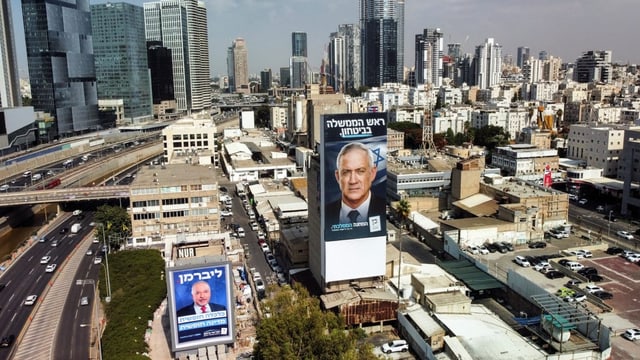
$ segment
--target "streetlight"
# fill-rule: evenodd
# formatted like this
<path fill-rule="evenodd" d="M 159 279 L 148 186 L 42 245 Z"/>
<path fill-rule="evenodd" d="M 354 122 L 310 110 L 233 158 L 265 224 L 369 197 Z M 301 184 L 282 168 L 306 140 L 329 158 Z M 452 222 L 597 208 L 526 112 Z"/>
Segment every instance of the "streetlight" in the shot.
<path fill-rule="evenodd" d="M 608 238 L 610 235 L 611 218 L 613 211 L 613 210 L 609 210 L 608 221 Z"/>
<path fill-rule="evenodd" d="M 82 284 L 91 284 L 93 292 L 93 302 L 92 317 L 95 316 L 95 319 L 92 319 L 91 324 L 80 324 L 80 327 L 86 327 L 87 325 L 91 326 L 92 331 L 93 329 L 93 325 L 95 321 L 98 321 L 96 328 L 96 335 L 98 342 L 98 351 L 99 359 L 102 360 L 101 339 L 101 332 L 99 318 L 97 309 L 97 305 L 99 297 L 96 294 L 96 290 L 95 281 L 92 279 L 85 279 Z"/>
<path fill-rule="evenodd" d="M 105 300 L 108 304 L 109 303 L 111 299 L 111 287 L 109 271 L 108 258 L 108 252 L 109 248 L 107 245 L 105 237 L 105 231 L 104 224 L 102 223 L 97 223 L 96 225 L 100 226 L 102 231 L 103 244 L 103 248 L 105 256 L 105 274 L 107 286 L 107 297 L 106 295 Z"/>

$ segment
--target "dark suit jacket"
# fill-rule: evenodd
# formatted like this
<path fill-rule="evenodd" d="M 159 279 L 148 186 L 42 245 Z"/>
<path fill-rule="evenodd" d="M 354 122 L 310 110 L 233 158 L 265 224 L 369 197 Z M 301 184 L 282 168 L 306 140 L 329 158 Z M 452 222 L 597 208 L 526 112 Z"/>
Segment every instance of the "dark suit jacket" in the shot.
<path fill-rule="evenodd" d="M 182 308 L 177 311 L 177 317 L 192 315 L 196 314 L 193 303 L 191 303 L 191 304 Z M 222 311 L 226 310 L 226 307 L 222 305 L 214 303 L 209 303 L 209 307 L 210 307 L 212 312 L 218 311 Z"/>
<path fill-rule="evenodd" d="M 339 217 L 342 204 L 340 199 L 327 205 L 325 209 L 325 241 L 364 237 L 381 236 L 386 236 L 386 228 L 385 224 L 386 220 L 386 200 L 383 198 L 379 198 L 372 194 L 369 206 L 368 217 L 379 215 L 380 217 L 380 231 L 372 232 L 369 231 L 369 227 L 363 227 L 353 228 L 349 230 L 341 231 L 331 231 L 331 227 L 336 224 L 339 224 Z"/>

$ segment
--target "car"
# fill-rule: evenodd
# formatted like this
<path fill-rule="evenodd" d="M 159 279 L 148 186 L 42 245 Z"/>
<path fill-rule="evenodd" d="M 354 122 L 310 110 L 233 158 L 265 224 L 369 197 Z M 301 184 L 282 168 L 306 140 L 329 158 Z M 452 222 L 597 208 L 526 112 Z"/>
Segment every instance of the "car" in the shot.
<path fill-rule="evenodd" d="M 633 240 L 634 238 L 632 234 L 627 231 L 621 230 L 620 230 L 616 232 L 616 235 L 620 237 L 624 238 L 628 240 Z"/>
<path fill-rule="evenodd" d="M 585 198 L 580 199 L 578 202 L 580 205 L 586 205 L 588 202 L 589 201 Z"/>
<path fill-rule="evenodd" d="M 60 229 L 59 232 L 61 234 L 65 234 L 69 232 L 69 228 L 68 227 L 64 227 Z"/>
<path fill-rule="evenodd" d="M 82 210 L 74 210 L 72 213 L 73 216 L 80 216 L 78 215 L 82 214 Z"/>
<path fill-rule="evenodd" d="M 265 253 L 270 252 L 270 250 L 269 246 L 265 243 L 261 243 L 260 246 L 264 254 Z"/>
<path fill-rule="evenodd" d="M 87 296 L 81 298 L 80 303 L 81 306 L 85 306 L 89 304 L 89 300 Z"/>
<path fill-rule="evenodd" d="M 233 213 L 231 211 L 227 210 L 221 210 L 220 213 L 220 215 L 224 217 L 228 217 L 233 216 Z"/>
<path fill-rule="evenodd" d="M 612 255 L 617 255 L 623 252 L 624 249 L 623 249 L 619 247 L 613 246 L 608 248 L 607 247 L 606 253 Z"/>
<path fill-rule="evenodd" d="M 512 243 L 503 241 L 504 242 L 501 242 L 503 246 L 505 246 L 508 251 L 514 251 L 514 247 Z"/>
<path fill-rule="evenodd" d="M 45 272 L 50 273 L 54 272 L 57 266 L 57 264 L 53 263 L 55 264 L 50 264 L 46 266 Z"/>
<path fill-rule="evenodd" d="M 603 212 L 605 208 L 604 207 L 603 205 L 598 205 L 596 208 L 597 211 L 602 212 Z"/>
<path fill-rule="evenodd" d="M 577 262 L 571 261 L 570 261 L 564 265 L 564 266 L 573 271 L 577 271 L 582 269 L 585 266 Z"/>
<path fill-rule="evenodd" d="M 395 352 L 406 352 L 409 350 L 409 346 L 407 342 L 404 340 L 401 339 L 397 340 L 393 340 L 389 342 L 385 343 L 381 346 L 381 349 L 383 353 L 388 354 Z"/>
<path fill-rule="evenodd" d="M 506 253 L 508 252 L 508 248 L 502 243 L 496 243 L 497 249 L 498 247 L 498 252 L 502 253 Z"/>
<path fill-rule="evenodd" d="M 593 256 L 591 252 L 592 251 L 581 249 L 572 251 L 570 252 L 575 255 L 580 259 L 583 258 L 590 258 Z"/>
<path fill-rule="evenodd" d="M 10 187 L 8 184 L 4 184 L 0 186 L 0 191 L 8 191 Z"/>
<path fill-rule="evenodd" d="M 557 239 L 568 238 L 570 234 L 566 231 L 558 229 L 552 229 L 548 231 L 548 233 L 549 235 Z"/>
<path fill-rule="evenodd" d="M 484 247 L 485 246 L 488 249 L 490 253 L 494 253 L 498 251 L 499 250 L 497 245 L 494 243 L 485 243 Z"/>
<path fill-rule="evenodd" d="M 53 240 L 51 243 L 52 248 L 53 247 L 57 247 L 58 246 L 58 242 L 57 240 Z"/>
<path fill-rule="evenodd" d="M 596 291 L 598 292 L 594 292 L 593 295 L 601 299 L 602 300 L 608 300 L 613 298 L 613 294 L 609 293 L 611 292 L 603 291 Z"/>
<path fill-rule="evenodd" d="M 599 282 L 603 280 L 603 277 L 597 274 L 588 274 L 584 276 L 591 282 Z"/>
<path fill-rule="evenodd" d="M 578 274 L 585 276 L 591 274 L 598 274 L 598 270 L 596 268 L 592 267 L 585 267 L 577 271 Z"/>
<path fill-rule="evenodd" d="M 99 238 L 98 237 L 94 237 L 92 240 L 92 243 L 96 244 L 100 242 Z"/>
<path fill-rule="evenodd" d="M 249 224 L 251 229 L 254 231 L 258 231 L 259 230 L 259 226 L 257 222 L 255 221 L 251 221 Z"/>
<path fill-rule="evenodd" d="M 600 291 L 604 291 L 605 290 L 601 287 L 596 285 L 590 285 L 592 284 L 585 286 L 584 290 L 592 294 Z"/>
<path fill-rule="evenodd" d="M 569 200 L 577 201 L 579 199 L 577 195 L 573 194 L 569 194 L 568 196 Z"/>
<path fill-rule="evenodd" d="M 558 261 L 559 264 L 563 266 L 565 266 L 570 262 L 572 261 L 568 259 L 562 259 Z"/>
<path fill-rule="evenodd" d="M 3 337 L 0 341 L 0 347 L 7 348 L 5 347 L 10 347 L 13 343 L 15 339 L 15 335 L 11 334 Z"/>
<path fill-rule="evenodd" d="M 551 267 L 550 263 L 547 261 L 539 261 L 532 266 L 534 270 L 541 271 L 546 268 L 549 267 Z M 531 262 L 530 263 L 531 265 Z"/>
<path fill-rule="evenodd" d="M 28 296 L 27 296 L 24 302 L 25 307 L 26 306 L 30 306 L 34 305 L 38 297 L 37 295 L 30 295 Z"/>
<path fill-rule="evenodd" d="M 529 248 L 533 249 L 546 248 L 547 244 L 545 242 L 541 241 L 537 241 L 529 244 Z"/>
<path fill-rule="evenodd" d="M 573 296 L 577 293 L 576 292 L 575 290 L 564 287 L 560 287 L 556 292 L 556 295 L 559 297 L 564 299 L 565 298 L 569 296 Z"/>
<path fill-rule="evenodd" d="M 86 255 L 88 256 L 92 256 L 93 254 L 93 253 L 92 249 L 90 249 L 86 251 Z"/>
<path fill-rule="evenodd" d="M 219 188 L 219 192 L 220 191 L 224 193 L 227 193 L 228 191 L 228 189 L 226 187 L 222 186 L 220 186 Z"/>
<path fill-rule="evenodd" d="M 554 270 L 547 272 L 545 275 L 547 278 L 552 279 L 564 278 L 565 276 L 562 272 Z"/>
<path fill-rule="evenodd" d="M 571 279 L 564 285 L 569 286 L 577 286 L 582 283 L 582 281 L 575 279 Z"/>
<path fill-rule="evenodd" d="M 474 246 L 471 246 L 467 248 L 467 251 L 472 254 L 476 255 L 479 254 L 479 250 L 478 247 Z"/>
<path fill-rule="evenodd" d="M 256 289 L 258 292 L 265 291 L 266 288 L 264 282 L 261 278 L 257 278 L 259 279 L 254 279 L 254 282 Z"/>
<path fill-rule="evenodd" d="M 102 258 L 100 257 L 95 257 L 93 263 L 96 264 L 101 264 L 102 262 Z"/>
<path fill-rule="evenodd" d="M 266 239 L 266 234 L 263 232 L 262 231 L 258 231 L 257 236 L 258 241 L 265 241 Z"/>
<path fill-rule="evenodd" d="M 640 329 L 636 328 L 629 328 L 631 329 L 627 329 L 622 335 L 622 337 L 632 341 L 639 339 L 640 339 Z"/>
<path fill-rule="evenodd" d="M 624 258 L 630 262 L 635 263 L 639 263 L 640 261 L 640 254 L 631 254 L 627 256 Z"/>
<path fill-rule="evenodd" d="M 576 294 L 572 296 L 568 296 L 564 298 L 564 301 L 569 302 L 582 302 L 586 300 L 587 298 L 586 294 L 580 293 L 576 293 Z"/>
<path fill-rule="evenodd" d="M 478 245 L 478 249 L 480 253 L 480 254 L 485 255 L 490 253 L 490 251 L 485 247 L 487 246 L 481 245 L 479 247 Z"/>
<path fill-rule="evenodd" d="M 527 260 L 522 256 L 518 255 L 519 256 L 515 256 L 514 260 L 516 264 L 517 264 L 523 267 L 529 267 L 530 265 L 529 261 Z"/>
<path fill-rule="evenodd" d="M 40 261 L 40 264 L 48 264 L 51 259 L 51 256 L 43 256 Z"/>

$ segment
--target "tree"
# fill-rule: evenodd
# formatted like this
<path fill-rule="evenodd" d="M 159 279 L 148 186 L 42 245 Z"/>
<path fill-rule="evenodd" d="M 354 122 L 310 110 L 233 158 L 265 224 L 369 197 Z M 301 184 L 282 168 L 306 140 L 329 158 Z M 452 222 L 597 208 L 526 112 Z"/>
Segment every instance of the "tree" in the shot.
<path fill-rule="evenodd" d="M 345 330 L 344 319 L 331 312 L 322 312 L 318 299 L 309 295 L 308 291 L 299 284 L 295 284 L 293 288 L 285 287 L 272 293 L 272 297 L 263 301 L 263 310 L 270 315 L 262 319 L 256 330 L 256 337 L 257 341 L 254 347 L 254 355 L 256 359 L 281 359 L 285 360 L 304 359 L 322 359 L 330 360 L 334 359 L 361 360 L 377 359 L 372 351 L 372 345 L 360 341 L 364 336 L 363 332 L 356 330 Z"/>
<path fill-rule="evenodd" d="M 97 223 L 101 224 L 97 230 L 101 240 L 103 238 L 109 241 L 109 246 L 116 249 L 120 247 L 119 239 L 123 239 L 131 235 L 131 220 L 126 210 L 117 206 L 104 205 L 97 208 L 94 219 Z"/>
<path fill-rule="evenodd" d="M 448 144 L 452 145 L 455 144 L 455 135 L 452 129 L 450 128 L 448 128 L 446 132 L 445 139 L 447 143 Z"/>
<path fill-rule="evenodd" d="M 396 205 L 396 211 L 400 221 L 403 225 L 403 227 L 406 227 L 406 222 L 410 213 L 411 204 L 405 199 L 401 199 Z"/>

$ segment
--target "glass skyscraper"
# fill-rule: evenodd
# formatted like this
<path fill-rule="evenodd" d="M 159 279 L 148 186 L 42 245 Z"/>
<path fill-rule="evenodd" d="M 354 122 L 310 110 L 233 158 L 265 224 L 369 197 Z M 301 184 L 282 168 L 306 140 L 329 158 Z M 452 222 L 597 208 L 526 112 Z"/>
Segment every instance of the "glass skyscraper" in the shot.
<path fill-rule="evenodd" d="M 307 57 L 307 32 L 292 32 L 292 56 L 296 56 Z"/>
<path fill-rule="evenodd" d="M 150 83 L 144 25 L 144 13 L 142 7 L 126 3 L 104 3 L 91 6 L 91 17 L 99 99 L 123 99 L 124 109 L 124 118 L 134 124 L 140 120 L 149 120 L 152 116 L 152 101 L 150 91 Z"/>
<path fill-rule="evenodd" d="M 21 105 L 21 99 L 19 77 L 16 57 L 14 36 L 12 23 L 11 4 L 10 0 L 0 0 L 0 108 L 7 107 L 16 107 Z"/>
<path fill-rule="evenodd" d="M 22 7 L 24 28 L 33 106 L 36 111 L 43 111 L 53 115 L 56 124 L 50 128 L 48 134 L 40 134 L 51 138 L 60 135 L 71 135 L 102 127 L 98 115 L 97 90 L 92 39 L 90 7 L 88 0 L 70 0 L 63 2 L 51 0 L 22 0 Z"/>
<path fill-rule="evenodd" d="M 363 85 L 371 87 L 380 86 L 385 83 L 395 83 L 403 81 L 404 61 L 404 0 L 360 0 L 361 44 L 361 50 Z"/>

